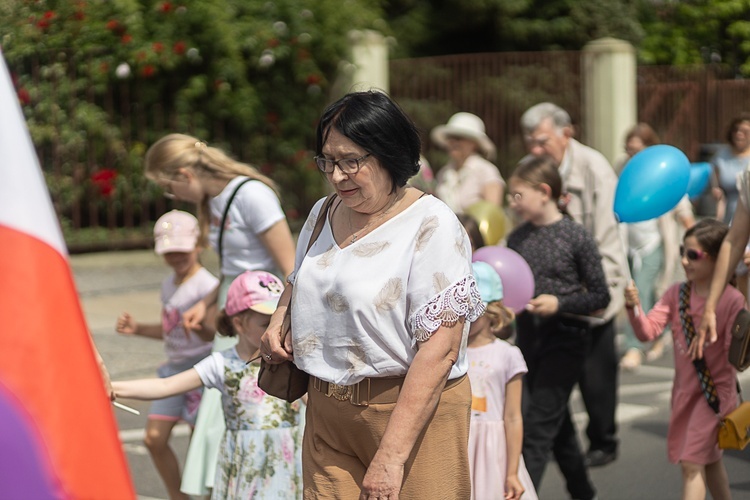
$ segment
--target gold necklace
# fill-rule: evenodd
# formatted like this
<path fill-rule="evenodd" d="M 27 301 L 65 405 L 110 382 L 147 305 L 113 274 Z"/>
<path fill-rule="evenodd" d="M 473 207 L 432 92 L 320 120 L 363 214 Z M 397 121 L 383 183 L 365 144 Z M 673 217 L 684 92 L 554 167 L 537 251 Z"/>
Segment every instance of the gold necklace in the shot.
<path fill-rule="evenodd" d="M 360 229 L 352 234 L 350 241 L 350 244 L 354 243 L 359 238 L 364 235 L 365 230 L 377 222 L 378 222 L 387 216 L 394 207 L 398 199 L 398 194 L 397 194 L 386 209 L 379 215 L 369 221 Z M 348 222 L 350 231 L 353 231 L 352 219 L 351 215 L 354 210 L 350 209 L 348 215 Z"/>

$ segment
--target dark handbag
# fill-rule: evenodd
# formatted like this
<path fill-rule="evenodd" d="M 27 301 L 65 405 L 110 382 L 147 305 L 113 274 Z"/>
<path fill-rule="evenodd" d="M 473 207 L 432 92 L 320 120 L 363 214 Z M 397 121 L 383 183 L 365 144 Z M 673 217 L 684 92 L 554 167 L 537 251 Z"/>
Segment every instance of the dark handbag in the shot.
<path fill-rule="evenodd" d="M 732 327 L 731 333 L 732 337 L 729 348 L 728 359 L 730 363 L 739 371 L 744 371 L 750 364 L 750 310 L 742 309 L 738 314 Z"/>
<path fill-rule="evenodd" d="M 266 393 L 291 403 L 304 395 L 308 390 L 309 375 L 289 360 L 278 364 L 269 364 L 261 357 L 261 365 L 258 376 L 258 386 Z M 316 221 L 307 249 L 306 254 L 321 232 L 331 204 L 336 195 L 331 193 L 326 200 Z M 292 306 L 290 298 L 282 323 L 280 341 L 282 346 L 287 336 L 291 331 L 291 314 Z"/>

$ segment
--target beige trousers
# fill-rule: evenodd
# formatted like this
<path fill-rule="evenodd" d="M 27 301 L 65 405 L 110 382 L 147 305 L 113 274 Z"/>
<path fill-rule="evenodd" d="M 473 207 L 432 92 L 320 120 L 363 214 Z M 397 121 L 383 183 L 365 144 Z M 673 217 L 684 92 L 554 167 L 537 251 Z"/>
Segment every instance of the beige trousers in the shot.
<path fill-rule="evenodd" d="M 371 404 L 367 407 L 361 407 L 329 397 L 310 386 L 302 453 L 304 499 L 358 499 L 362 482 L 368 466 L 376 452 L 396 403 Z M 468 458 L 468 440 L 470 416 L 471 390 L 468 377 L 464 376 L 459 382 L 444 390 L 435 412 L 430 417 L 418 439 L 405 466 L 404 480 L 400 496 L 403 499 L 421 499 L 432 498 L 464 500 L 470 498 L 470 480 Z"/>

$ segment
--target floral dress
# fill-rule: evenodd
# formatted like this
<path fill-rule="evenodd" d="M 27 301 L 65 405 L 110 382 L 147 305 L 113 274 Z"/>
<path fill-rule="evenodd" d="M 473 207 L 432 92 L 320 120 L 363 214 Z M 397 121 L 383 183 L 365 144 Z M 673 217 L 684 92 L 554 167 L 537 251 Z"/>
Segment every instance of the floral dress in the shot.
<path fill-rule="evenodd" d="M 288 499 L 302 498 L 301 445 L 302 441 L 303 415 L 300 401 L 291 404 L 266 394 L 256 385 L 260 366 L 255 363 L 248 365 L 238 355 L 235 348 L 211 354 L 195 366 L 205 386 L 221 390 L 226 429 L 220 449 L 211 499 L 283 498 Z"/>

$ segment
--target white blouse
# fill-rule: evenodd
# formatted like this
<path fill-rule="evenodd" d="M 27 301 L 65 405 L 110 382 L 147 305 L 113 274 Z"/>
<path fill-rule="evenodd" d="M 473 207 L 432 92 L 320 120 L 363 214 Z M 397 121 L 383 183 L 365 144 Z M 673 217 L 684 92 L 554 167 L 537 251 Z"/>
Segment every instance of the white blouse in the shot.
<path fill-rule="evenodd" d="M 328 219 L 309 252 L 305 254 L 323 199 L 314 206 L 298 239 L 295 269 L 288 279 L 294 285 L 292 299 L 292 331 L 295 362 L 301 369 L 323 380 L 343 385 L 351 385 L 367 377 L 404 376 L 417 352 L 417 341 L 425 341 L 445 322 L 449 324 L 461 317 L 465 318 L 458 361 L 452 368 L 449 379 L 457 378 L 467 372 L 466 343 L 470 322 L 476 320 L 485 311 L 471 269 L 471 248 L 466 232 L 451 210 L 434 196 L 424 196 L 403 211 L 343 249 L 336 244 Z"/>

